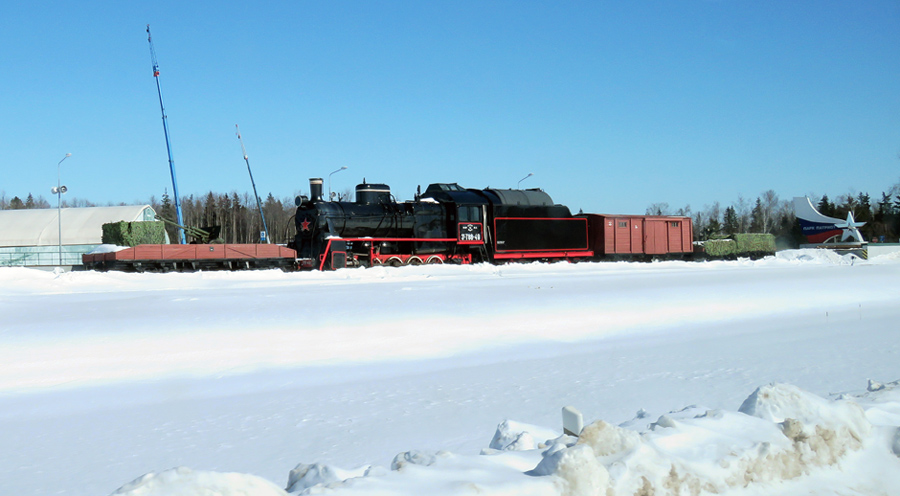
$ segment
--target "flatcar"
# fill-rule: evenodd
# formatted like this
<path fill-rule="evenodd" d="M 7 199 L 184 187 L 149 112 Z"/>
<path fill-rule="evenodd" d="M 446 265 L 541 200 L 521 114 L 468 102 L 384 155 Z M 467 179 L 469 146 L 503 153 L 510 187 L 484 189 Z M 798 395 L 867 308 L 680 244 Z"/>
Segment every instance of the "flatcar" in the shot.
<path fill-rule="evenodd" d="M 273 244 L 220 244 L 144 244 L 117 251 L 85 254 L 82 256 L 83 264 L 86 269 L 103 271 L 111 270 L 133 272 L 182 272 L 220 270 L 280 269 L 290 271 L 296 268 L 294 251 L 286 247 Z"/>

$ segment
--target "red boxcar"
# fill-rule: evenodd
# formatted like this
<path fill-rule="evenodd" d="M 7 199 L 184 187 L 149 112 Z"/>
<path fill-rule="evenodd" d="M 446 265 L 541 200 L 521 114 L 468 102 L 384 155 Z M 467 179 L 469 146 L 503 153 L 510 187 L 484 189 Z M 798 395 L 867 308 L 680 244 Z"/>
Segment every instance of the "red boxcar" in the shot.
<path fill-rule="evenodd" d="M 613 256 L 634 257 L 691 254 L 693 250 L 692 221 L 690 217 L 682 216 L 644 216 L 628 215 L 580 214 L 588 220 L 589 244 L 596 257 Z"/>

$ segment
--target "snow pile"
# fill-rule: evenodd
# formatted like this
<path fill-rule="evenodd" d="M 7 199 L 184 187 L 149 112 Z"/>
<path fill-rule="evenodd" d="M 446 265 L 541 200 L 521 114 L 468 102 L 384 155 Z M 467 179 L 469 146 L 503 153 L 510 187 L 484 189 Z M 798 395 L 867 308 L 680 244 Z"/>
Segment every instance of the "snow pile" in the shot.
<path fill-rule="evenodd" d="M 194 471 L 188 468 L 181 467 L 161 472 L 147 474 L 113 492 L 113 496 L 198 496 L 202 495 L 217 496 L 286 496 L 286 492 L 270 482 L 252 475 L 233 473 L 222 473 L 203 471 Z"/>
<path fill-rule="evenodd" d="M 559 434 L 553 430 L 508 420 L 499 425 L 489 447 L 480 455 L 462 456 L 443 451 L 432 453 L 413 451 L 396 456 L 390 470 L 368 466 L 351 471 L 320 464 L 300 464 L 289 474 L 288 494 L 376 495 L 419 494 L 548 495 L 583 496 L 596 495 L 766 494 L 792 490 L 788 483 L 814 474 L 820 477 L 842 472 L 843 482 L 857 478 L 862 455 L 866 465 L 882 473 L 900 474 L 900 382 L 885 384 L 870 382 L 867 392 L 857 396 L 842 395 L 830 401 L 787 384 L 772 384 L 758 388 L 744 401 L 737 412 L 714 410 L 693 406 L 660 417 L 641 432 L 599 420 L 587 426 L 578 438 Z M 272 495 L 285 493 L 254 477 L 178 469 L 147 475 L 118 490 L 114 495 L 247 494 Z M 849 494 L 863 494 L 871 490 L 880 491 L 899 481 L 886 476 L 847 489 Z"/>
<path fill-rule="evenodd" d="M 288 480 L 287 491 L 292 492 L 299 492 L 311 487 L 320 486 L 328 486 L 334 484 L 339 485 L 344 481 L 349 479 L 371 475 L 370 469 L 373 467 L 367 466 L 354 470 L 343 470 L 332 466 L 315 463 L 316 464 L 300 464 L 290 472 Z"/>
<path fill-rule="evenodd" d="M 745 401 L 738 412 L 706 411 L 699 413 L 697 406 L 661 417 L 641 434 L 599 421 L 586 427 L 574 448 L 589 447 L 596 458 L 599 468 L 580 462 L 576 471 L 570 462 L 553 471 L 543 470 L 562 476 L 570 486 L 583 485 L 582 472 L 586 471 L 586 477 L 596 478 L 595 472 L 609 472 L 609 484 L 594 488 L 603 491 L 610 487 L 618 494 L 696 494 L 700 491 L 718 493 L 756 483 L 773 483 L 800 477 L 814 468 L 836 464 L 848 453 L 861 449 L 871 427 L 861 407 L 848 400 L 830 402 L 792 386 L 778 384 L 759 388 Z M 580 452 L 573 460 L 584 458 Z"/>
<path fill-rule="evenodd" d="M 492 453 L 488 450 L 512 451 L 521 451 L 541 448 L 544 441 L 558 437 L 559 433 L 549 429 L 510 420 L 505 420 L 499 425 L 493 438 L 489 445 L 489 449 L 482 453 L 487 454 Z"/>
<path fill-rule="evenodd" d="M 878 264 L 885 263 L 893 263 L 900 260 L 900 251 L 895 251 L 888 253 L 869 258 L 869 262 Z"/>
<path fill-rule="evenodd" d="M 807 249 L 786 250 L 777 252 L 775 258 L 780 261 L 794 263 L 812 263 L 838 265 L 852 265 L 861 261 L 860 257 L 852 253 L 840 254 L 834 251 L 827 249 L 819 249 L 805 248 Z"/>

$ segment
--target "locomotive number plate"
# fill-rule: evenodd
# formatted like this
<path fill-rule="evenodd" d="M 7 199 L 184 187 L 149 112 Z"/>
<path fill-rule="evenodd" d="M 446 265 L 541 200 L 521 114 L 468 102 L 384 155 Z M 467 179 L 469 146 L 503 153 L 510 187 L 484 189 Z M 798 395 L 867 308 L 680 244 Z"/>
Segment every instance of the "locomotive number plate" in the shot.
<path fill-rule="evenodd" d="M 460 244 L 484 244 L 483 233 L 483 227 L 481 223 L 463 222 L 458 223 L 458 240 Z"/>

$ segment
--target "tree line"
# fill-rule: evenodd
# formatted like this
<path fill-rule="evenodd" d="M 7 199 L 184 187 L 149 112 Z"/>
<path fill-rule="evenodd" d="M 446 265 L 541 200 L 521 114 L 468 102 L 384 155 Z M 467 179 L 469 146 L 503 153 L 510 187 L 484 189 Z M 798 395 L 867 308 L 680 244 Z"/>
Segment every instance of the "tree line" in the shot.
<path fill-rule="evenodd" d="M 260 199 L 259 206 L 253 196 L 247 193 L 215 193 L 211 191 L 202 197 L 189 196 L 182 198 L 181 205 L 184 226 L 203 228 L 217 226 L 221 229 L 218 236 L 224 243 L 256 243 L 260 241 L 265 230 L 260 208 L 264 217 L 270 243 L 285 244 L 293 239 L 294 233 L 293 219 L 296 209 L 293 199 L 276 199 L 270 192 L 264 200 Z M 174 204 L 168 194 L 164 193 L 160 201 L 151 196 L 150 204 L 159 215 L 171 221 L 175 221 L 177 216 Z M 171 239 L 176 240 L 177 227 L 169 224 L 167 230 Z"/>
<path fill-rule="evenodd" d="M 689 206 L 672 211 L 667 203 L 653 203 L 646 210 L 646 215 L 676 215 L 692 217 L 695 240 L 705 240 L 740 233 L 770 233 L 776 236 L 780 247 L 794 247 L 806 242 L 800 230 L 799 222 L 794 214 L 792 200 L 781 200 L 774 190 L 766 190 L 753 201 L 741 196 L 723 209 L 720 202 L 705 206 L 702 211 L 692 212 Z M 882 192 L 877 202 L 867 193 L 846 193 L 831 201 L 827 194 L 810 199 L 822 215 L 845 220 L 851 211 L 855 220 L 867 223 L 859 229 L 865 239 L 874 242 L 897 242 L 900 235 L 900 181 Z"/>

